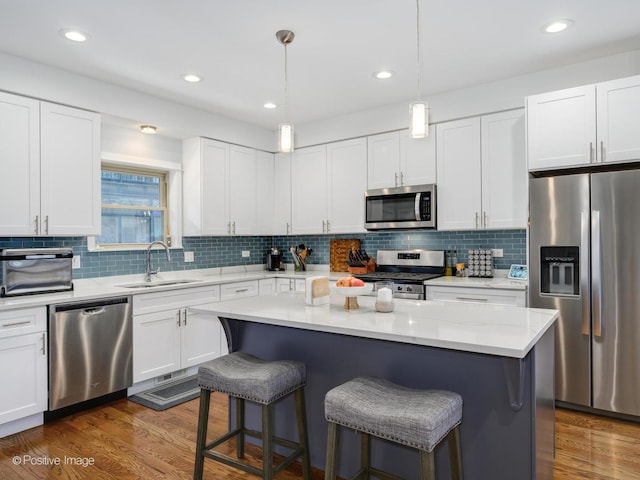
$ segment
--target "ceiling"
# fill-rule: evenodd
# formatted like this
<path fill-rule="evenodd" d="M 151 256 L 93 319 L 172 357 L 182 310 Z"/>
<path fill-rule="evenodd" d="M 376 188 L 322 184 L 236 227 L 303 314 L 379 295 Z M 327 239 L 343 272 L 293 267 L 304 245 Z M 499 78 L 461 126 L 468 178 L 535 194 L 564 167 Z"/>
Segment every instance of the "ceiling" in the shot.
<path fill-rule="evenodd" d="M 417 98 L 416 0 L 35 0 L 0 0 L 0 51 L 1 51 L 274 130 L 284 118 L 283 108 L 268 110 L 262 106 L 267 101 L 284 104 L 284 47 L 275 40 L 276 30 L 292 29 L 297 37 L 288 48 L 289 70 L 289 121 L 300 124 Z M 640 48 L 640 0 L 456 0 L 438 1 L 420 0 L 421 50 L 423 97 L 439 93 Z M 560 18 L 571 18 L 575 25 L 561 34 L 551 35 L 540 32 L 544 22 Z M 63 39 L 58 30 L 72 27 L 91 34 L 90 40 L 80 44 Z M 373 72 L 384 68 L 394 70 L 396 76 L 384 81 L 373 78 Z M 181 75 L 193 72 L 205 77 L 201 83 L 188 84 Z"/>

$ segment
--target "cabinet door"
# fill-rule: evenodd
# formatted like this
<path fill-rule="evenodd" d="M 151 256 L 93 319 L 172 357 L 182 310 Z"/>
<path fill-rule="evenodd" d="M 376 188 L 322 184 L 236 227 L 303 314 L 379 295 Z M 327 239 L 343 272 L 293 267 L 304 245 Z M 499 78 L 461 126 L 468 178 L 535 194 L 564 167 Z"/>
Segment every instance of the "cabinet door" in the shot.
<path fill-rule="evenodd" d="M 528 166 L 529 170 L 561 168 L 591 164 L 595 160 L 596 136 L 595 87 L 591 85 L 531 96 L 527 98 L 527 122 Z"/>
<path fill-rule="evenodd" d="M 99 235 L 101 228 L 101 207 L 100 116 L 95 113 L 44 102 L 41 102 L 41 223 L 40 234 L 45 235 Z"/>
<path fill-rule="evenodd" d="M 292 201 L 291 197 L 292 193 L 291 176 L 291 153 L 276 153 L 274 161 L 275 161 L 274 194 L 275 201 L 274 210 L 274 222 L 272 233 L 274 235 L 287 235 L 291 233 L 291 209 Z"/>
<path fill-rule="evenodd" d="M 367 154 L 368 158 L 367 185 L 368 189 L 386 188 L 399 186 L 400 176 L 400 136 L 399 132 L 391 132 L 391 133 L 369 136 L 367 139 L 368 145 Z"/>
<path fill-rule="evenodd" d="M 437 225 L 439 230 L 463 230 L 480 228 L 481 198 L 481 160 L 480 137 L 480 117 L 472 118 L 438 124 L 436 128 L 437 142 Z"/>
<path fill-rule="evenodd" d="M 3 392 L 0 396 L 0 424 L 43 412 L 47 409 L 47 357 L 45 347 L 47 340 L 44 332 L 22 335 L 0 339 L 0 382 Z"/>
<path fill-rule="evenodd" d="M 256 174 L 257 176 L 256 205 L 257 218 L 254 233 L 261 235 L 273 235 L 275 212 L 274 208 L 275 202 L 275 192 L 280 182 L 275 183 L 274 160 L 274 154 L 260 151 L 256 151 L 256 157 L 257 167 Z"/>
<path fill-rule="evenodd" d="M 278 293 L 284 292 L 288 292 L 292 290 L 292 279 L 278 278 L 276 280 L 276 288 Z"/>
<path fill-rule="evenodd" d="M 426 286 L 425 294 L 426 300 L 489 304 L 519 306 L 526 307 L 526 291 L 520 290 L 485 288 L 446 287 L 444 286 Z"/>
<path fill-rule="evenodd" d="M 292 159 L 292 233 L 299 234 L 313 234 L 326 233 L 327 207 L 327 171 L 326 144 L 321 146 L 305 148 L 294 151 Z"/>
<path fill-rule="evenodd" d="M 40 215 L 40 160 L 39 101 L 0 92 L 0 159 L 2 159 L 2 175 L 0 175 L 0 206 L 0 235 L 6 236 L 17 235 L 27 236 L 37 234 L 36 216 Z"/>
<path fill-rule="evenodd" d="M 640 138 L 638 126 L 638 114 L 640 110 L 640 76 L 636 76 L 602 83 L 597 85 L 597 130 L 598 140 L 597 159 L 602 162 L 620 162 L 640 159 Z"/>
<path fill-rule="evenodd" d="M 400 137 L 400 185 L 419 185 L 436 183 L 436 149 L 435 126 L 430 124 L 428 137 L 418 139 L 412 139 L 408 130 L 404 130 L 399 133 Z"/>
<path fill-rule="evenodd" d="M 329 205 L 327 233 L 347 233 L 364 232 L 364 196 L 367 186 L 367 143 L 365 138 L 327 144 L 327 149 L 329 200 Z"/>
<path fill-rule="evenodd" d="M 179 325 L 181 321 L 182 310 L 169 310 L 141 315 L 134 315 L 133 320 L 133 379 L 135 383 L 181 369 L 181 345 Z"/>
<path fill-rule="evenodd" d="M 526 228 L 527 224 L 528 202 L 528 191 L 527 170 L 525 154 L 525 137 L 524 110 L 520 109 L 481 117 L 482 153 L 482 228 L 490 229 Z"/>
<path fill-rule="evenodd" d="M 258 181 L 258 168 L 256 151 L 249 148 L 232 145 L 230 149 L 230 165 L 229 170 L 230 174 L 229 187 L 229 218 L 231 222 L 231 234 L 246 235 L 256 233 L 258 201 L 257 197 Z"/>
<path fill-rule="evenodd" d="M 258 281 L 259 285 L 258 286 L 260 296 L 265 295 L 271 295 L 276 293 L 276 278 L 271 278 L 269 279 L 262 279 Z"/>
<path fill-rule="evenodd" d="M 190 313 L 185 309 L 183 309 L 183 322 L 180 328 L 181 346 L 181 368 L 186 368 L 212 360 L 220 356 L 221 328 L 220 320 L 210 315 Z"/>

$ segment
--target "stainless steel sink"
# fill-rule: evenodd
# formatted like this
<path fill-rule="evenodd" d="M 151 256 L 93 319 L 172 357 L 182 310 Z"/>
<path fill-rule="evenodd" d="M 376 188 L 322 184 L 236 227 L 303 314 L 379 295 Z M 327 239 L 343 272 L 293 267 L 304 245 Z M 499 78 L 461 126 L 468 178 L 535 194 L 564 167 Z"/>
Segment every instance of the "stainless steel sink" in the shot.
<path fill-rule="evenodd" d="M 171 280 L 151 282 L 142 282 L 127 284 L 116 285 L 117 287 L 134 289 L 147 288 L 176 285 L 193 283 L 202 281 L 201 280 L 191 279 L 182 279 L 178 280 Z"/>

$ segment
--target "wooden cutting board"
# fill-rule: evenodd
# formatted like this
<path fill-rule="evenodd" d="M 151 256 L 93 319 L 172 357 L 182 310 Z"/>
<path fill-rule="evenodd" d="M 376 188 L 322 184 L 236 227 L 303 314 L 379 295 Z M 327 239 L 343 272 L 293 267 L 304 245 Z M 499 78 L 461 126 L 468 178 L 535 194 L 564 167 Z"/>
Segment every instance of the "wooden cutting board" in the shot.
<path fill-rule="evenodd" d="M 330 272 L 347 272 L 348 270 L 347 259 L 348 261 L 348 255 L 352 248 L 359 249 L 361 244 L 360 239 L 332 239 L 330 242 Z"/>

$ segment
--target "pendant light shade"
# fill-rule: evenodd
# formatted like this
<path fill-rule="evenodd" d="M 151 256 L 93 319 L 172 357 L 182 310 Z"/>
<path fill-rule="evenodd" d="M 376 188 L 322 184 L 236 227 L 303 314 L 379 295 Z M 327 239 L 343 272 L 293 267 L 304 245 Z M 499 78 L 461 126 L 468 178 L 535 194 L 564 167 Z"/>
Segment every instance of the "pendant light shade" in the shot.
<path fill-rule="evenodd" d="M 294 148 L 293 144 L 294 130 L 294 126 L 289 123 L 282 123 L 279 125 L 278 140 L 278 151 L 284 153 L 288 153 L 292 152 Z"/>
<path fill-rule="evenodd" d="M 276 38 L 284 47 L 284 97 L 285 117 L 284 122 L 279 125 L 278 138 L 278 151 L 284 153 L 289 153 L 294 151 L 294 126 L 288 122 L 288 69 L 287 46 L 294 40 L 295 35 L 292 31 L 286 30 L 281 30 L 276 33 Z"/>
<path fill-rule="evenodd" d="M 416 139 L 428 136 L 428 104 L 423 101 L 417 101 L 410 104 L 410 137 Z"/>
<path fill-rule="evenodd" d="M 419 0 L 416 0 L 416 20 L 417 46 L 416 50 L 417 54 L 417 90 L 418 100 L 410 104 L 410 137 L 416 139 L 427 137 L 429 133 L 429 108 L 427 102 L 421 100 L 421 69 L 420 46 L 420 9 Z"/>

